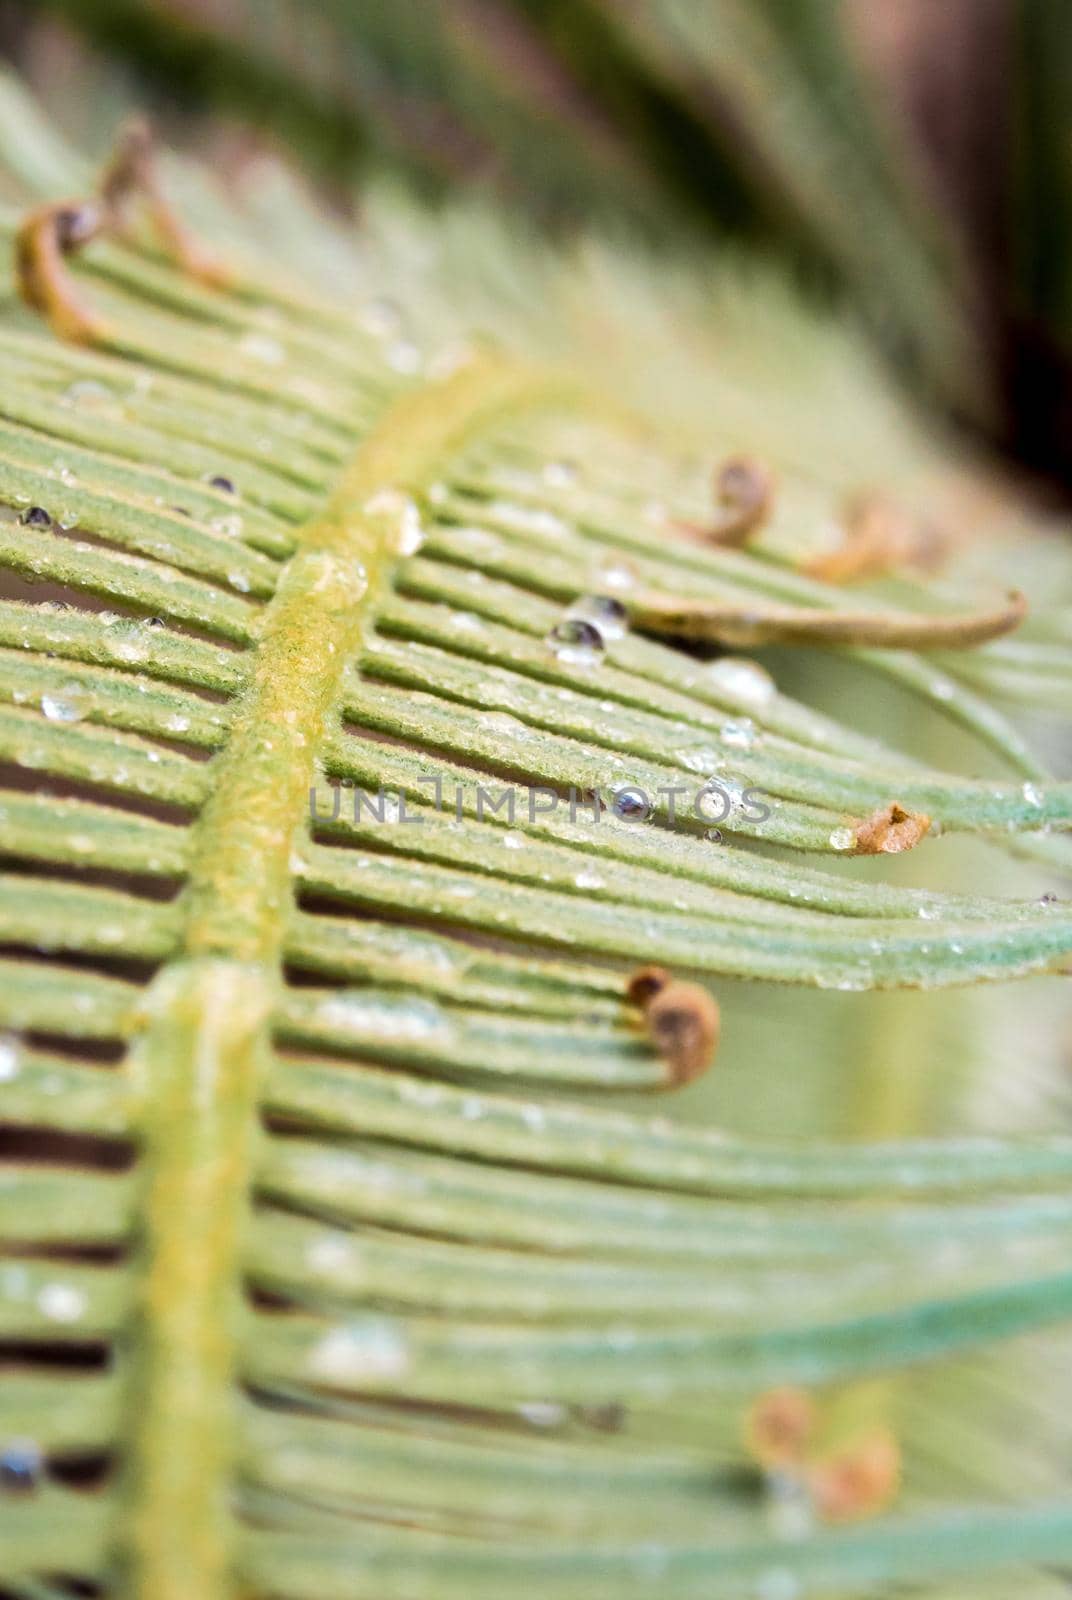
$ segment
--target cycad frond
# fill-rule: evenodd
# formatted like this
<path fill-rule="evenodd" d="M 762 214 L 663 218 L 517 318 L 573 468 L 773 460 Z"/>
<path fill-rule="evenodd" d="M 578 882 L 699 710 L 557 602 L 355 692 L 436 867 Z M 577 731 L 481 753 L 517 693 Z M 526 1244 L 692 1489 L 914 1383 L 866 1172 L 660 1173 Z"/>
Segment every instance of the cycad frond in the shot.
<path fill-rule="evenodd" d="M 896 804 L 950 832 L 1015 834 L 1060 860 L 1072 802 L 969 679 L 997 691 L 1026 669 L 1059 696 L 1068 661 L 1059 613 L 1019 639 L 942 663 L 870 648 L 866 626 L 832 671 L 847 686 L 862 659 L 987 743 L 1010 777 L 961 778 L 780 692 L 756 660 L 687 655 L 601 611 L 596 625 L 560 630 L 579 597 L 613 598 L 645 620 L 640 595 L 857 615 L 860 599 L 794 571 L 850 475 L 832 463 L 804 479 L 776 419 L 760 442 L 787 467 L 771 533 L 747 552 L 696 546 L 680 530 L 711 515 L 696 436 L 739 449 L 755 402 L 683 349 L 640 281 L 599 254 L 569 265 L 513 247 L 506 294 L 482 265 L 479 215 L 431 231 L 389 204 L 364 241 L 336 240 L 339 264 L 379 296 L 359 304 L 241 264 L 229 289 L 197 287 L 147 248 L 95 243 L 76 269 L 102 329 L 95 349 L 67 346 L 13 304 L 0 334 L 7 366 L 0 404 L 0 557 L 13 580 L 0 612 L 5 881 L 0 896 L 4 1102 L 12 1156 L 1 1171 L 2 1335 L 13 1363 L 0 1403 L 10 1478 L 52 1477 L 0 1503 L 7 1582 L 28 1595 L 52 1579 L 126 1580 L 139 1595 L 441 1596 L 833 1593 L 1072 1554 L 1069 1504 L 939 1509 L 961 1480 L 915 1496 L 911 1517 L 785 1539 L 759 1476 L 740 1473 L 741 1402 L 780 1384 L 826 1385 L 945 1356 L 968 1366 L 977 1347 L 1069 1318 L 1072 1139 L 1066 1136 L 838 1143 L 746 1138 L 605 1105 L 612 1092 L 659 1089 L 681 1077 L 681 1060 L 626 990 L 635 966 L 844 990 L 948 986 L 1055 970 L 1072 952 L 1068 906 L 851 875 L 805 857 L 853 854 L 868 816 Z M 67 157 L 25 147 L 32 114 L 5 90 L 8 246 L 31 200 L 24 180 Z M 860 435 L 913 467 L 908 496 L 934 485 L 942 459 L 877 399 Z M 750 338 L 727 284 L 725 318 L 683 334 L 740 356 Z M 909 587 L 867 611 L 925 618 L 950 606 Z M 655 823 L 633 822 L 614 792 L 638 787 L 657 800 Z M 220 241 L 253 260 L 258 224 L 232 220 Z M 280 203 L 273 229 L 308 228 L 314 254 L 329 235 Z M 81 1459 L 108 1478 L 87 1494 L 67 1468 Z M 789 334 L 825 353 L 837 347 L 786 315 Z M 413 300 L 414 339 L 383 292 Z M 689 808 L 675 821 L 659 790 L 684 790 Z M 481 299 L 498 343 L 471 335 Z M 376 817 L 353 796 L 393 794 Z M 726 794 L 715 819 L 693 795 Z"/>

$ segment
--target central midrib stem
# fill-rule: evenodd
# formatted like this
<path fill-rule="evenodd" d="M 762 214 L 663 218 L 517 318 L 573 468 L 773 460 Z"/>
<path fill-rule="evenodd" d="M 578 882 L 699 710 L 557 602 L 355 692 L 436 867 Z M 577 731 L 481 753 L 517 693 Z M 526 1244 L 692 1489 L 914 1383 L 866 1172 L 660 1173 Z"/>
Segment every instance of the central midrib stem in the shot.
<path fill-rule="evenodd" d="M 230 1506 L 244 1235 L 263 1083 L 292 896 L 292 855 L 307 826 L 308 794 L 345 671 L 354 659 L 374 601 L 397 550 L 399 501 L 381 490 L 417 495 L 471 436 L 517 410 L 553 403 L 563 390 L 558 381 L 495 356 L 481 356 L 444 382 L 427 386 L 398 401 L 361 445 L 324 512 L 305 527 L 261 620 L 251 681 L 238 706 L 228 744 L 213 764 L 213 793 L 195 827 L 182 947 L 150 984 L 127 1066 L 143 1103 L 142 1295 L 132 1335 L 133 1367 L 126 1436 L 131 1441 L 117 1539 L 126 1591 L 144 1600 L 219 1600 L 233 1591 Z"/>

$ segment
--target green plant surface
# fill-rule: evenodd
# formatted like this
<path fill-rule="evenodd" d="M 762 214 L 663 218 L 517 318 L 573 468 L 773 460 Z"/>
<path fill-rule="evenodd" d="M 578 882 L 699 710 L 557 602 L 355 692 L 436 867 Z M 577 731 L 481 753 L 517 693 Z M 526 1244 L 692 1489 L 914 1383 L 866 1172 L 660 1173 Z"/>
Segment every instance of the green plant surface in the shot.
<path fill-rule="evenodd" d="M 1040 875 L 1066 865 L 1072 789 L 1002 711 L 1026 673 L 1065 709 L 1069 561 L 1037 531 L 1020 530 L 1013 559 L 1033 610 L 1014 639 L 933 657 L 850 645 L 754 658 L 688 653 L 633 627 L 588 663 L 563 658 L 547 635 L 581 594 L 659 592 L 732 604 L 859 612 L 861 598 L 800 573 L 846 490 L 893 472 L 909 504 L 968 490 L 984 476 L 896 408 L 849 330 L 813 326 L 772 281 L 698 289 L 684 261 L 672 306 L 653 266 L 592 242 L 555 256 L 473 209 L 430 221 L 386 193 L 351 237 L 268 174 L 272 206 L 229 207 L 203 174 L 176 166 L 168 176 L 235 270 L 228 289 L 198 287 L 142 241 L 93 243 L 71 266 L 106 330 L 93 349 L 68 346 L 8 295 L 0 392 L 0 748 L 3 754 L 0 1009 L 4 1159 L 0 1166 L 0 1440 L 43 1453 L 38 1482 L 0 1493 L 2 1581 L 15 1595 L 55 1595 L 70 1578 L 153 1600 L 289 1597 L 860 1595 L 920 1583 L 936 1598 L 998 1566 L 1038 1600 L 1059 1590 L 1045 1569 L 1072 1561 L 1072 1508 L 1046 1425 L 1019 1420 L 1039 1373 L 1059 1401 L 1071 1306 L 1072 1138 L 1046 1043 L 1030 1116 L 1001 1102 L 995 1016 L 1027 1056 L 1056 1013 L 1072 948 L 1069 904 L 1040 895 Z M 859 1526 L 828 1527 L 813 1506 L 787 1538 L 778 1487 L 744 1452 L 742 1409 L 786 1382 L 817 1389 L 833 1436 L 851 1440 L 876 1417 L 902 1441 L 903 1504 Z M 676 1081 L 626 990 L 631 970 L 653 960 L 709 984 L 723 1002 L 726 1064 L 653 1115 L 651 1095 Z M 702 818 L 483 811 L 480 786 L 699 788 L 710 778 L 768 793 L 766 823 L 735 803 L 716 842 Z M 85 190 L 88 175 L 9 80 L 0 93 L 3 255 L 33 201 Z M 697 546 L 677 526 L 708 518 L 712 466 L 748 442 L 782 477 L 771 526 L 744 551 Z M 995 544 L 978 583 L 955 568 L 938 587 L 895 578 L 867 590 L 866 610 L 893 617 L 978 609 L 1009 585 L 1008 551 Z M 932 831 L 907 859 L 846 859 L 855 823 L 893 800 L 931 815 Z M 384 786 L 419 824 L 353 813 L 354 794 Z M 1004 490 L 985 485 L 993 524 L 1030 522 Z M 974 985 L 1019 976 L 1025 1000 Z M 982 1102 L 962 1118 L 958 1070 Z M 927 1031 L 940 1002 L 953 1042 Z"/>

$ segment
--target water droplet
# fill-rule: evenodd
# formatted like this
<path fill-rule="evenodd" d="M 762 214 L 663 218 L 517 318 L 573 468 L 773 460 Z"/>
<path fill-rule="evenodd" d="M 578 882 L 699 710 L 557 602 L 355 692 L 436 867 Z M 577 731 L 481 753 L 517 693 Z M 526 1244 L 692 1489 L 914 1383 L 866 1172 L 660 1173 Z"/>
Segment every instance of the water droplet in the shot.
<path fill-rule="evenodd" d="M 618 592 L 626 591 L 635 587 L 638 581 L 638 570 L 625 558 L 614 557 L 608 559 L 597 568 L 594 579 L 601 587 Z"/>
<path fill-rule="evenodd" d="M 409 1354 L 406 1342 L 398 1325 L 390 1322 L 371 1320 L 353 1327 L 338 1327 L 323 1336 L 311 1349 L 308 1360 L 309 1368 L 313 1375 L 330 1381 L 351 1382 L 395 1379 L 404 1375 L 409 1365 Z"/>
<path fill-rule="evenodd" d="M 38 1307 L 44 1316 L 53 1321 L 64 1323 L 70 1323 L 78 1320 L 86 1311 L 86 1298 L 82 1291 L 68 1284 L 56 1283 L 44 1286 L 37 1297 Z"/>
<path fill-rule="evenodd" d="M 566 538 L 570 531 L 569 526 L 564 519 L 555 513 L 544 508 L 518 504 L 502 499 L 496 499 L 487 503 L 485 509 L 488 516 L 507 528 L 520 532 L 528 532 L 556 539 Z"/>
<path fill-rule="evenodd" d="M 144 659 L 148 652 L 148 644 L 141 622 L 114 617 L 109 625 L 114 628 L 113 651 L 120 659 L 133 662 Z"/>
<path fill-rule="evenodd" d="M 424 542 L 425 534 L 418 508 L 414 500 L 402 491 L 392 487 L 383 487 L 365 501 L 362 510 L 366 515 L 391 517 L 397 521 L 398 528 L 396 546 L 398 553 L 404 556 L 415 554 Z"/>
<path fill-rule="evenodd" d="M 38 505 L 30 505 L 20 515 L 19 520 L 23 525 L 41 527 L 51 527 L 53 518 L 46 509 Z"/>
<path fill-rule="evenodd" d="M 425 539 L 425 533 L 416 504 L 411 499 L 406 505 L 400 518 L 399 531 L 396 547 L 398 554 L 405 557 L 414 555 L 419 551 Z"/>
<path fill-rule="evenodd" d="M 243 529 L 243 517 L 237 513 L 231 513 L 211 519 L 210 526 L 213 531 L 227 538 L 237 538 L 241 536 Z"/>
<path fill-rule="evenodd" d="M 168 717 L 165 723 L 165 727 L 168 732 L 179 734 L 185 733 L 190 727 L 190 718 L 184 715 L 176 713 Z"/>
<path fill-rule="evenodd" d="M 240 572 L 232 572 L 227 575 L 227 580 L 232 588 L 241 593 L 249 593 L 251 587 L 250 582 L 247 576 Z"/>
<path fill-rule="evenodd" d="M 280 341 L 267 334 L 249 330 L 239 341 L 239 348 L 244 355 L 266 365 L 279 366 L 286 361 L 286 352 Z"/>
<path fill-rule="evenodd" d="M 553 626 L 547 636 L 547 643 L 557 658 L 564 664 L 588 668 L 597 665 L 602 658 L 605 647 L 603 636 L 599 629 L 590 622 L 577 618 L 567 618 Z"/>
<path fill-rule="evenodd" d="M 605 880 L 597 873 L 589 868 L 584 868 L 575 875 L 574 880 L 576 887 L 587 890 L 597 891 L 605 888 Z"/>
<path fill-rule="evenodd" d="M 756 662 L 744 657 L 724 656 L 713 661 L 707 669 L 708 681 L 719 691 L 746 704 L 752 709 L 761 710 L 772 702 L 776 693 L 776 686 L 770 674 Z"/>
<path fill-rule="evenodd" d="M 353 1247 L 349 1241 L 336 1235 L 315 1240 L 307 1249 L 304 1256 L 308 1265 L 314 1272 L 332 1275 L 348 1270 L 353 1264 Z"/>
<path fill-rule="evenodd" d="M 721 726 L 720 737 L 722 743 L 732 748 L 746 750 L 753 748 L 758 737 L 755 723 L 748 716 L 728 721 Z"/>
<path fill-rule="evenodd" d="M 741 805 L 743 795 L 740 786 L 728 778 L 717 777 L 708 780 L 696 798 L 695 807 L 700 816 L 717 824 L 725 823 Z"/>
<path fill-rule="evenodd" d="M 10 1033 L 0 1034 L 0 1082 L 12 1081 L 18 1074 L 20 1061 L 19 1042 L 17 1035 Z"/>
<path fill-rule="evenodd" d="M 57 692 L 43 694 L 40 701 L 42 712 L 48 720 L 67 723 L 73 723 L 81 720 L 87 714 L 81 686 L 76 683 L 62 685 Z"/>
<path fill-rule="evenodd" d="M 106 386 L 92 379 L 82 379 L 71 383 L 61 396 L 62 404 L 79 408 L 91 409 L 109 405 L 114 402 L 115 396 Z"/>
<path fill-rule="evenodd" d="M 547 486 L 556 489 L 567 489 L 571 487 L 577 482 L 578 472 L 576 464 L 571 461 L 559 459 L 549 461 L 543 466 L 542 477 Z"/>
<path fill-rule="evenodd" d="M 611 809 L 616 816 L 625 821 L 647 821 L 654 811 L 652 803 L 644 790 L 634 786 L 624 786 L 615 790 Z"/>
<path fill-rule="evenodd" d="M 468 633 L 477 633 L 483 631 L 485 627 L 484 620 L 472 612 L 463 611 L 450 613 L 449 626 L 456 631 Z"/>
<path fill-rule="evenodd" d="M 590 623 L 597 628 L 604 641 L 619 639 L 626 633 L 628 625 L 628 614 L 623 603 L 611 595 L 585 595 L 571 604 L 566 614 L 568 618 L 574 618 Z"/>
<path fill-rule="evenodd" d="M 1034 807 L 1041 807 L 1043 803 L 1043 797 L 1036 785 L 1028 781 L 1023 784 L 1021 792 L 1025 803 Z"/>
<path fill-rule="evenodd" d="M 805 1538 L 814 1530 L 815 1510 L 809 1486 L 797 1474 L 775 1471 L 768 1474 L 765 1480 L 769 1520 L 776 1536 L 789 1540 Z"/>
<path fill-rule="evenodd" d="M 12 1439 L 4 1442 L 0 1450 L 0 1491 L 7 1493 L 24 1494 L 32 1492 L 39 1485 L 44 1473 L 44 1459 L 40 1448 L 35 1441 L 27 1439 Z"/>
<path fill-rule="evenodd" d="M 385 358 L 389 366 L 395 371 L 404 376 L 414 376 L 420 371 L 422 363 L 421 352 L 417 345 L 408 339 L 400 339 L 390 343 L 385 352 Z"/>
<path fill-rule="evenodd" d="M 446 1015 L 434 1001 L 419 999 L 403 999 L 354 991 L 349 993 L 343 992 L 323 1002 L 317 1009 L 318 1020 L 326 1027 L 368 1034 L 390 1042 L 424 1040 L 440 1036 L 447 1037 L 452 1031 Z"/>
<path fill-rule="evenodd" d="M 848 827 L 840 827 L 833 830 L 829 836 L 829 845 L 836 851 L 848 851 L 854 848 L 856 841 L 854 831 Z"/>
<path fill-rule="evenodd" d="M 558 1403 L 546 1401 L 533 1401 L 524 1403 L 518 1406 L 517 1413 L 524 1421 L 535 1427 L 546 1428 L 561 1426 L 567 1419 L 568 1414 L 565 1407 Z"/>
<path fill-rule="evenodd" d="M 717 751 L 706 746 L 676 751 L 675 758 L 679 764 L 694 773 L 710 777 L 722 764 L 722 759 Z"/>

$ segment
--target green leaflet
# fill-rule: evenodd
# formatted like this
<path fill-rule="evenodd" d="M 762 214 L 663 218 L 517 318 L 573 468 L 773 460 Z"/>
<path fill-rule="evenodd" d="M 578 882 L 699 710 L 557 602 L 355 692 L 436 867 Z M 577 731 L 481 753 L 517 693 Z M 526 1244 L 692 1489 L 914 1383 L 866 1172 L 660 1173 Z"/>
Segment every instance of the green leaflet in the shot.
<path fill-rule="evenodd" d="M 106 1491 L 83 1497 L 53 1481 L 1 1512 L 8 1580 L 27 1594 L 60 1577 L 113 1577 L 146 1599 L 252 1593 L 500 1596 L 545 1581 L 562 1594 L 748 1592 L 773 1568 L 814 1594 L 1003 1562 L 1068 1559 L 1068 1510 L 967 1511 L 784 1542 L 771 1535 L 763 1483 L 741 1470 L 741 1397 L 783 1380 L 830 1384 L 937 1360 L 1068 1321 L 1072 1142 L 1059 1123 L 1044 1137 L 925 1139 L 911 1114 L 862 1117 L 861 1141 L 797 1139 L 778 1122 L 751 1139 L 617 1098 L 664 1087 L 669 1073 L 624 992 L 629 969 L 650 959 L 704 975 L 737 1011 L 732 978 L 840 991 L 944 987 L 1049 972 L 1072 955 L 1069 908 L 999 884 L 952 887 L 937 874 L 947 842 L 929 837 L 915 852 L 930 889 L 838 869 L 846 828 L 891 800 L 928 811 L 946 832 L 1061 845 L 1072 803 L 985 693 L 1022 672 L 1059 702 L 1069 664 L 1060 615 L 971 660 L 861 658 L 911 688 L 941 729 L 971 728 L 1002 770 L 974 777 L 978 752 L 934 766 L 923 739 L 900 745 L 780 692 L 757 662 L 707 662 L 635 634 L 580 662 L 545 638 L 572 600 L 657 576 L 672 591 L 844 608 L 845 596 L 796 575 L 771 552 L 716 552 L 673 541 L 673 522 L 703 515 L 701 463 L 677 459 L 675 435 L 616 412 L 586 369 L 532 361 L 539 324 L 488 291 L 500 344 L 473 341 L 444 274 L 435 348 L 421 353 L 381 298 L 357 307 L 244 266 L 230 295 L 189 285 L 147 249 L 100 245 L 75 268 L 113 332 L 104 350 L 70 351 L 13 305 L 0 338 L 11 371 L 0 400 L 0 555 L 9 583 L 0 611 L 0 822 L 7 871 L 0 889 L 0 1079 L 12 1153 L 0 1168 L 0 1339 L 20 1357 L 0 1401 L 0 1438 L 34 1442 L 58 1464 L 87 1451 L 112 1463 Z M 717 843 L 702 812 L 643 823 L 569 816 L 568 791 L 702 786 L 712 777 L 771 797 L 766 824 L 734 802 Z M 414 272 L 402 213 L 387 213 L 362 265 L 380 293 Z M 0 148 L 12 193 L 51 179 L 55 161 L 6 149 Z M 592 285 L 547 265 L 547 302 Z M 837 655 L 826 670 L 848 693 L 860 656 Z M 481 790 L 516 788 L 515 812 L 486 810 Z M 624 1437 L 603 1437 L 599 1407 L 627 1414 Z M 559 794 L 559 807 L 528 812 L 530 786 Z M 937 609 L 926 590 L 885 603 Z"/>

